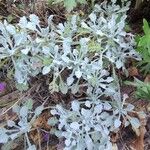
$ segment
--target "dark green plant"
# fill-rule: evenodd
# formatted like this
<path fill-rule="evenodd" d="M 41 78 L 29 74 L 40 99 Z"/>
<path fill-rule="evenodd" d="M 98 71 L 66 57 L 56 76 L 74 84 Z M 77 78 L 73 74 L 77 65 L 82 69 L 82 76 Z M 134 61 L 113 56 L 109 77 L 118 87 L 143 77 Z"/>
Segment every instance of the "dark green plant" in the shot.
<path fill-rule="evenodd" d="M 143 21 L 143 25 L 144 35 L 142 37 L 138 37 L 137 39 L 138 43 L 138 45 L 137 49 L 140 54 L 141 54 L 143 59 L 142 60 L 139 64 L 138 62 L 138 66 L 142 67 L 141 68 L 141 72 L 145 73 L 143 74 L 145 75 L 149 73 L 150 73 L 150 27 L 148 23 L 144 18 Z"/>
<path fill-rule="evenodd" d="M 141 81 L 136 78 L 135 77 L 134 82 L 126 81 L 125 83 L 128 85 L 134 85 L 132 86 L 136 87 L 136 89 L 135 96 L 138 98 L 143 99 L 150 100 L 150 83 L 146 83 Z"/>

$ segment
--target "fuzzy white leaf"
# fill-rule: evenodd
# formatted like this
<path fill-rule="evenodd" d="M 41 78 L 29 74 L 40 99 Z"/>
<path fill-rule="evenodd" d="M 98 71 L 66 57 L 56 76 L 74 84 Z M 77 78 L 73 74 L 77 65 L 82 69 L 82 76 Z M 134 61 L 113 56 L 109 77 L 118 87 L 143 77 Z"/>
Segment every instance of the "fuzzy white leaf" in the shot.
<path fill-rule="evenodd" d="M 67 87 L 66 83 L 62 82 L 59 84 L 59 88 L 60 90 L 63 94 L 67 94 L 68 90 L 68 85 Z"/>
<path fill-rule="evenodd" d="M 94 145 L 93 144 L 92 140 L 89 135 L 86 135 L 85 139 L 86 145 L 88 150 L 93 150 Z"/>
<path fill-rule="evenodd" d="M 106 101 L 103 105 L 103 106 L 105 110 L 109 110 L 113 107 L 107 102 Z"/>
<path fill-rule="evenodd" d="M 84 130 L 88 132 L 89 130 L 90 132 L 90 127 L 87 126 L 86 125 L 84 129 L 86 129 Z"/>
<path fill-rule="evenodd" d="M 110 83 L 111 82 L 114 80 L 112 77 L 108 77 L 106 80 L 106 82 Z"/>
<path fill-rule="evenodd" d="M 34 31 L 35 29 L 36 31 L 36 25 L 31 22 L 28 22 L 27 26 L 25 26 L 29 29 Z"/>
<path fill-rule="evenodd" d="M 90 29 L 90 28 L 85 22 L 81 22 L 81 26 L 86 29 Z"/>
<path fill-rule="evenodd" d="M 37 107 L 34 112 L 36 116 L 40 115 L 44 109 L 44 106 L 42 105 L 38 107 Z"/>
<path fill-rule="evenodd" d="M 75 130 L 79 130 L 80 125 L 79 124 L 78 122 L 72 122 L 70 125 L 71 128 Z"/>
<path fill-rule="evenodd" d="M 135 108 L 132 104 L 128 104 L 126 108 L 127 111 L 133 111 L 134 107 Z"/>
<path fill-rule="evenodd" d="M 90 108 L 91 106 L 91 102 L 90 101 L 86 101 L 85 104 L 85 106 Z"/>
<path fill-rule="evenodd" d="M 114 63 L 116 64 L 116 68 L 119 69 L 123 66 L 123 63 L 119 60 L 118 60 Z"/>
<path fill-rule="evenodd" d="M 24 16 L 20 18 L 19 25 L 21 28 L 26 28 L 27 26 L 27 22 L 28 24 L 26 17 Z"/>
<path fill-rule="evenodd" d="M 78 84 L 74 84 L 71 86 L 71 90 L 72 94 L 76 94 L 79 90 L 79 85 Z"/>
<path fill-rule="evenodd" d="M 95 125 L 94 128 L 96 131 L 102 131 L 102 129 L 101 125 Z"/>
<path fill-rule="evenodd" d="M 69 86 L 73 84 L 74 80 L 73 76 L 71 74 L 67 79 L 67 85 Z"/>
<path fill-rule="evenodd" d="M 83 73 L 79 70 L 75 71 L 75 74 L 78 79 L 81 78 L 82 74 Z"/>
<path fill-rule="evenodd" d="M 30 49 L 28 48 L 24 49 L 21 50 L 22 54 L 28 55 L 27 54 L 29 53 Z"/>
<path fill-rule="evenodd" d="M 42 74 L 45 75 L 49 73 L 50 71 L 50 66 L 44 66 L 43 71 L 42 69 Z"/>
<path fill-rule="evenodd" d="M 102 104 L 99 104 L 94 107 L 94 112 L 97 113 L 101 113 L 103 108 Z"/>
<path fill-rule="evenodd" d="M 90 118 L 92 113 L 90 110 L 87 110 L 83 108 L 81 110 L 81 114 L 86 118 Z"/>
<path fill-rule="evenodd" d="M 92 13 L 89 15 L 90 20 L 95 23 L 97 16 L 96 18 L 96 14 Z"/>
<path fill-rule="evenodd" d="M 65 55 L 62 55 L 61 59 L 62 57 L 62 59 L 65 63 L 69 63 L 70 61 L 69 57 L 64 54 Z"/>
<path fill-rule="evenodd" d="M 14 111 L 12 112 L 19 113 L 20 109 L 20 106 L 16 105 L 14 105 L 12 109 Z"/>
<path fill-rule="evenodd" d="M 13 127 L 15 124 L 15 122 L 11 120 L 9 120 L 8 119 L 7 124 L 9 127 Z"/>
<path fill-rule="evenodd" d="M 64 54 L 66 55 L 71 52 L 71 45 L 72 39 L 70 38 L 64 38 L 63 42 L 63 46 Z"/>
<path fill-rule="evenodd" d="M 26 149 L 29 150 L 36 150 L 36 146 L 35 145 L 31 145 Z"/>
<path fill-rule="evenodd" d="M 0 132 L 0 143 L 4 143 L 3 144 L 8 142 L 9 137 L 8 136 L 7 134 L 2 134 L 2 136 Z"/>
<path fill-rule="evenodd" d="M 24 118 L 25 116 L 26 118 L 28 114 L 28 110 L 27 106 L 23 106 L 22 108 L 21 106 L 20 112 L 20 116 Z"/>
<path fill-rule="evenodd" d="M 10 135 L 11 140 L 14 140 L 18 137 L 19 133 L 14 133 Z"/>
<path fill-rule="evenodd" d="M 58 114 L 58 112 L 54 109 L 55 110 L 51 110 L 51 114 L 54 115 Z"/>
<path fill-rule="evenodd" d="M 31 14 L 29 17 L 31 22 L 32 22 L 37 25 L 38 25 L 40 21 L 39 22 L 39 17 L 34 14 Z"/>
<path fill-rule="evenodd" d="M 54 16 L 55 15 L 50 15 L 48 18 L 48 25 L 50 26 L 52 24 L 52 20 Z"/>
<path fill-rule="evenodd" d="M 106 35 L 100 30 L 97 30 L 96 33 L 97 34 L 101 36 L 102 36 Z"/>
<path fill-rule="evenodd" d="M 21 44 L 25 44 L 25 43 L 27 40 L 27 38 L 25 34 L 15 34 L 14 37 L 15 42 L 15 46 L 19 46 Z"/>
<path fill-rule="evenodd" d="M 55 117 L 51 117 L 48 121 L 48 125 L 53 126 L 57 124 L 58 123 L 58 119 Z"/>
<path fill-rule="evenodd" d="M 46 46 L 43 46 L 42 51 L 45 55 L 48 55 L 50 52 L 50 48 Z"/>
<path fill-rule="evenodd" d="M 7 31 L 12 35 L 15 35 L 16 34 L 16 30 L 14 26 L 9 24 L 9 25 L 6 26 Z"/>
<path fill-rule="evenodd" d="M 119 128 L 121 125 L 121 121 L 118 119 L 117 118 L 114 122 L 114 126 L 115 128 Z"/>
<path fill-rule="evenodd" d="M 140 121 L 136 118 L 133 117 L 129 120 L 133 128 L 137 128 L 136 129 L 140 127 L 141 124 Z"/>
<path fill-rule="evenodd" d="M 71 140 L 70 139 L 66 139 L 65 141 L 65 145 L 68 146 L 71 144 Z"/>
<path fill-rule="evenodd" d="M 73 111 L 77 111 L 78 113 L 80 106 L 78 101 L 74 101 L 71 103 L 71 107 Z"/>

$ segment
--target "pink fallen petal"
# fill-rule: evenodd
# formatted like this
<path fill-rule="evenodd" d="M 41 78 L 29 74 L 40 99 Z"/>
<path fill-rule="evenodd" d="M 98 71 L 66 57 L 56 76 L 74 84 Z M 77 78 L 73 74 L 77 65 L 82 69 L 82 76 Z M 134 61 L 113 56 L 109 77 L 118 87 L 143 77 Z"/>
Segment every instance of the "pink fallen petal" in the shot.
<path fill-rule="evenodd" d="M 6 87 L 6 83 L 2 83 L 4 82 L 0 83 L 0 92 L 4 91 Z"/>
<path fill-rule="evenodd" d="M 46 133 L 44 135 L 44 141 L 48 141 L 49 139 L 49 135 L 50 134 Z"/>

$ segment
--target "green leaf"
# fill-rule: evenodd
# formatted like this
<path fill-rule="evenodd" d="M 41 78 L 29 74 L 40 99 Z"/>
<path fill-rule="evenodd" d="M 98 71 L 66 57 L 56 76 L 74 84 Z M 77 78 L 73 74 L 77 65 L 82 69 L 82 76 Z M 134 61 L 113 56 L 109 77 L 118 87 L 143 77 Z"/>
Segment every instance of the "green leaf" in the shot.
<path fill-rule="evenodd" d="M 143 27 L 144 33 L 147 34 L 145 35 L 150 34 L 150 28 L 148 23 L 146 19 L 143 19 L 143 25 L 144 23 Z"/>
<path fill-rule="evenodd" d="M 58 119 L 55 117 L 51 117 L 48 121 L 48 125 L 54 126 L 58 123 Z"/>
<path fill-rule="evenodd" d="M 96 42 L 98 41 L 91 40 L 88 44 L 89 52 L 98 52 L 102 50 L 102 48 L 100 44 L 101 43 Z"/>
<path fill-rule="evenodd" d="M 33 106 L 33 100 L 31 98 L 26 101 L 25 106 L 27 106 L 28 109 L 31 110 Z"/>
<path fill-rule="evenodd" d="M 141 37 L 139 42 L 138 46 L 148 47 L 150 44 L 150 34 L 146 34 L 145 36 Z"/>
<path fill-rule="evenodd" d="M 82 4 L 86 4 L 86 0 L 77 0 L 78 3 Z"/>
<path fill-rule="evenodd" d="M 35 115 L 38 116 L 41 114 L 44 109 L 44 106 L 42 105 L 38 107 L 35 109 Z"/>
<path fill-rule="evenodd" d="M 68 12 L 72 11 L 74 7 L 76 7 L 77 4 L 75 0 L 64 0 L 64 5 L 66 8 Z"/>
<path fill-rule="evenodd" d="M 20 91 L 26 91 L 29 87 L 29 85 L 27 84 L 16 83 L 16 88 Z"/>
<path fill-rule="evenodd" d="M 51 64 L 53 60 L 49 57 L 44 57 L 43 60 L 43 65 L 46 66 L 50 65 Z"/>

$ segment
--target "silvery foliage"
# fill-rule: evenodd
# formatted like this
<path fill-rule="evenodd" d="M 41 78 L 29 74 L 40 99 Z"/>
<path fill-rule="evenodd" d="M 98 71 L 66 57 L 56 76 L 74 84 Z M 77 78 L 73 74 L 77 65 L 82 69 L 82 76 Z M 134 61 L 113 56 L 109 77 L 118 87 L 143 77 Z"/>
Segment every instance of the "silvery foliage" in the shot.
<path fill-rule="evenodd" d="M 95 100 L 89 98 L 82 101 L 78 101 L 76 100 L 72 101 L 70 110 L 66 109 L 60 105 L 56 105 L 55 109 L 51 110 L 51 114 L 55 115 L 57 117 L 50 118 L 48 122 L 48 124 L 53 125 L 58 124 L 58 130 L 51 131 L 53 132 L 59 137 L 64 137 L 65 139 L 65 146 L 64 150 L 72 150 L 76 149 L 81 150 L 87 149 L 88 150 L 108 150 L 112 149 L 112 145 L 110 135 L 110 133 L 117 132 L 122 124 L 122 122 L 125 122 L 125 126 L 128 126 L 130 123 L 134 129 L 138 129 L 140 125 L 140 123 L 138 119 L 133 117 L 130 117 L 129 113 L 133 111 L 134 107 L 133 105 L 125 103 L 125 101 L 127 97 L 125 94 L 121 100 L 120 97 L 121 99 L 120 93 L 117 93 L 117 96 L 113 103 L 111 101 L 101 100 L 99 99 Z"/>
<path fill-rule="evenodd" d="M 126 58 L 134 58 L 140 60 L 140 59 L 139 55 L 135 52 L 134 48 L 135 44 L 134 37 L 131 33 L 127 33 L 125 30 L 125 20 L 127 17 L 126 13 L 129 8 L 129 3 L 125 4 L 127 5 L 123 7 L 122 8 L 118 5 L 115 4 L 116 0 L 114 0 L 113 2 L 112 0 L 112 5 L 108 5 L 106 1 L 100 5 L 96 5 L 94 10 L 89 16 L 88 21 L 82 22 L 82 27 L 88 30 L 93 35 L 97 38 L 97 41 L 101 46 L 103 50 L 103 57 L 107 58 L 107 59 L 115 65 L 117 69 L 121 69 L 119 68 L 125 69 L 124 63 L 125 65 Z"/>
<path fill-rule="evenodd" d="M 96 5 L 93 11 L 86 20 L 81 20 L 77 15 L 73 15 L 67 22 L 56 25 L 52 22 L 53 16 L 48 17 L 48 27 L 41 27 L 39 18 L 36 15 L 32 14 L 27 19 L 25 16 L 20 19 L 19 24 L 15 26 L 7 23 L 7 20 L 0 24 L 0 29 L 1 33 L 0 38 L 0 59 L 3 59 L 7 57 L 11 58 L 15 68 L 15 77 L 18 83 L 26 85 L 28 82 L 30 76 L 35 76 L 40 73 L 44 75 L 49 73 L 53 75 L 53 78 L 49 86 L 51 91 L 60 91 L 65 94 L 66 94 L 69 89 L 74 93 L 78 91 L 80 86 L 85 86 L 79 84 L 79 79 L 84 79 L 86 82 L 85 87 L 87 84 L 93 87 L 97 80 L 100 83 L 98 89 L 104 88 L 113 81 L 104 65 L 105 62 L 113 63 L 118 69 L 125 69 L 124 63 L 125 65 L 126 58 L 131 57 L 139 59 L 139 57 L 133 48 L 135 44 L 133 36 L 131 33 L 126 33 L 124 28 L 125 28 L 126 11 L 128 10 L 128 5 L 121 7 L 115 4 L 116 0 L 112 0 L 111 5 L 104 2 L 99 5 Z M 71 72 L 66 78 L 62 77 L 62 74 L 65 70 Z"/>
<path fill-rule="evenodd" d="M 4 128 L 0 128 L 0 143 L 6 144 L 9 140 L 14 140 L 22 135 L 24 135 L 26 139 L 28 146 L 27 150 L 36 150 L 36 149 L 35 145 L 32 145 L 29 140 L 28 135 L 28 134 L 31 130 L 32 129 L 32 125 L 37 117 L 41 114 L 44 108 L 43 105 L 40 106 L 35 109 L 33 113 L 31 110 L 31 108 L 30 108 L 26 105 L 20 106 L 16 105 L 13 107 L 13 111 L 18 115 L 19 121 L 18 123 L 15 123 L 15 121 L 9 120 L 7 120 L 7 128 L 3 127 Z"/>
<path fill-rule="evenodd" d="M 102 94 L 99 95 L 100 91 L 94 88 L 89 87 L 88 97 L 79 101 L 80 100 L 75 100 L 71 102 L 71 107 L 66 109 L 62 105 L 58 105 L 50 112 L 55 117 L 51 117 L 48 121 L 48 125 L 55 126 L 51 132 L 55 134 L 56 136 L 64 138 L 65 144 L 64 150 L 72 150 L 76 149 L 83 150 L 85 149 L 90 150 L 108 150 L 113 149 L 112 146 L 110 134 L 118 132 L 121 126 L 127 127 L 127 126 L 131 125 L 134 130 L 137 131 L 141 125 L 139 119 L 129 115 L 134 112 L 134 106 L 125 102 L 128 97 L 125 93 L 122 98 L 119 85 L 119 82 L 114 71 L 114 80 L 117 82 L 113 85 L 116 92 L 110 92 L 109 99 L 106 100 L 104 97 L 107 94 L 103 93 L 103 99 L 101 98 Z M 55 128 L 57 124 L 57 130 Z M 93 89 L 90 91 L 90 88 Z"/>
<path fill-rule="evenodd" d="M 79 89 L 80 86 L 87 86 L 87 95 L 90 97 L 81 102 L 75 101 L 72 102 L 70 111 L 59 105 L 50 113 L 57 116 L 49 120 L 49 124 L 55 125 L 58 121 L 58 128 L 60 132 L 55 132 L 57 135 L 65 138 L 65 149 L 77 149 L 82 150 L 86 148 L 89 150 L 105 149 L 110 150 L 112 146 L 110 139 L 110 133 L 118 130 L 122 123 L 123 118 L 126 126 L 130 124 L 137 129 L 140 125 L 139 120 L 136 118 L 130 117 L 128 113 L 133 111 L 134 106 L 125 103 L 126 97 L 121 98 L 119 90 L 115 87 L 114 82 L 116 81 L 115 76 L 112 77 L 105 66 L 105 63 L 109 64 L 113 63 L 117 69 L 125 69 L 125 62 L 127 58 L 131 57 L 136 59 L 140 59 L 138 55 L 134 50 L 134 46 L 135 44 L 133 34 L 125 32 L 125 26 L 126 12 L 128 9 L 128 5 L 121 7 L 115 4 L 116 0 L 112 0 L 112 3 L 108 4 L 104 2 L 99 5 L 96 5 L 93 11 L 86 20 L 80 20 L 79 16 L 73 15 L 67 22 L 56 25 L 52 22 L 53 16 L 48 17 L 48 27 L 41 27 L 39 19 L 36 15 L 32 14 L 28 18 L 22 17 L 16 26 L 7 23 L 7 20 L 0 24 L 0 46 L 0 59 L 11 58 L 15 69 L 15 78 L 19 84 L 27 84 L 30 76 L 35 76 L 40 73 L 44 75 L 49 73 L 54 75 L 49 87 L 51 91 L 60 91 L 65 94 L 70 89 L 72 93 L 76 93 Z M 17 112 L 20 119 L 18 124 L 12 121 L 8 121 L 8 126 L 13 128 L 12 130 L 3 128 L 0 129 L 0 143 L 5 143 L 10 139 L 15 139 L 21 134 L 25 134 L 30 149 L 35 149 L 35 146 L 30 144 L 28 138 L 27 134 L 31 129 L 33 120 L 40 114 L 44 107 L 38 107 L 32 114 L 24 105 L 21 109 L 20 107 Z M 69 70 L 69 74 L 65 80 L 62 76 L 62 73 Z M 101 100 L 102 96 L 109 96 L 110 100 Z M 82 79 L 87 82 L 79 84 L 80 79 Z"/>

